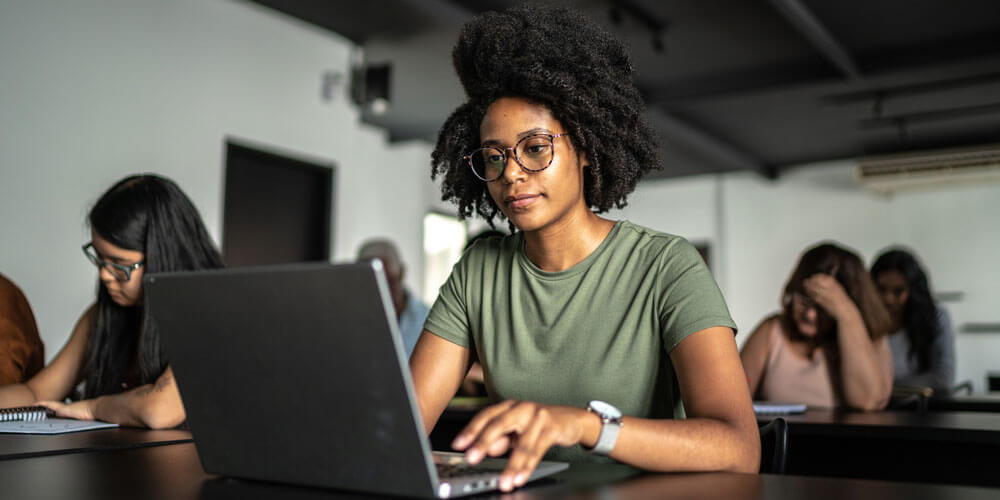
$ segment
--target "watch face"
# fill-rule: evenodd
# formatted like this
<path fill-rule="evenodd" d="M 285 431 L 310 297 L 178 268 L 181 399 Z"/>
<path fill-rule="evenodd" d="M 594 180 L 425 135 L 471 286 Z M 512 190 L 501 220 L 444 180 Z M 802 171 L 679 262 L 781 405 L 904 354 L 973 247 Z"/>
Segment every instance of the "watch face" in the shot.
<path fill-rule="evenodd" d="M 611 405 L 602 401 L 593 400 L 589 404 L 594 411 L 611 419 L 619 419 L 623 416 L 618 409 Z"/>

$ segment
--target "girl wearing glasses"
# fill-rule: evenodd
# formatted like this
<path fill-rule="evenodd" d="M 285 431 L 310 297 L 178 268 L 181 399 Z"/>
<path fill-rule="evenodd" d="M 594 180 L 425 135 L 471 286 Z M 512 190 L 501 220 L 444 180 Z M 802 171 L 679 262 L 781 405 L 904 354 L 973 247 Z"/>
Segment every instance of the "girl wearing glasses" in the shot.
<path fill-rule="evenodd" d="M 813 247 L 804 253 L 785 287 L 783 298 L 783 312 L 767 319 L 754 331 L 744 346 L 741 355 L 751 391 L 757 399 L 806 404 L 813 407 L 833 407 L 844 406 L 864 410 L 879 410 L 886 406 L 891 395 L 893 374 L 892 354 L 886 336 L 889 329 L 889 316 L 860 258 L 852 252 L 828 243 Z"/>
<path fill-rule="evenodd" d="M 433 156 L 433 176 L 443 176 L 443 197 L 457 203 L 460 215 L 506 220 L 515 234 L 479 241 L 467 250 L 438 295 L 410 362 L 422 418 L 429 433 L 460 384 L 476 352 L 493 405 L 481 411 L 452 443 L 474 464 L 487 456 L 512 452 L 499 484 L 504 491 L 524 484 L 541 457 L 572 461 L 613 459 L 650 470 L 758 470 L 759 436 L 734 337 L 735 326 L 713 277 L 693 246 L 681 238 L 597 215 L 625 204 L 641 175 L 660 165 L 653 131 L 642 118 L 645 106 L 633 82 L 629 53 L 620 42 L 574 10 L 525 6 L 479 16 L 464 27 L 452 57 L 468 98 L 444 123 Z"/>
<path fill-rule="evenodd" d="M 222 267 L 222 262 L 194 206 L 174 182 L 162 177 L 146 174 L 123 178 L 100 197 L 88 216 L 92 240 L 83 247 L 86 257 L 97 266 L 99 281 L 96 301 L 78 321 L 67 343 L 51 363 L 25 383 L 0 387 L 0 408 L 38 403 L 53 409 L 58 416 L 89 420 L 95 419 L 139 427 L 166 428 L 177 426 L 185 420 L 185 413 L 168 362 L 160 348 L 158 332 L 147 316 L 142 291 L 142 278 L 145 273 L 204 269 Z M 77 388 L 76 401 L 68 404 L 60 402 Z"/>

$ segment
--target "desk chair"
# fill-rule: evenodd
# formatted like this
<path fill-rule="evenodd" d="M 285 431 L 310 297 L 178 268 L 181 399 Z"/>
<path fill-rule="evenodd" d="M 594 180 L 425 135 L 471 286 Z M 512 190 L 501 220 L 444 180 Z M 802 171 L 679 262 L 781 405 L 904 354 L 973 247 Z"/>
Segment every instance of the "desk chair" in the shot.
<path fill-rule="evenodd" d="M 788 426 L 783 417 L 777 417 L 759 428 L 761 443 L 761 450 L 760 473 L 779 474 L 784 474 L 786 467 L 786 459 L 788 444 Z"/>
<path fill-rule="evenodd" d="M 964 380 L 964 381 L 954 386 L 951 390 L 951 395 L 956 395 L 963 391 L 964 391 L 966 395 L 971 395 L 973 392 L 973 384 L 971 380 Z"/>
<path fill-rule="evenodd" d="M 896 409 L 900 410 L 915 409 L 921 414 L 926 413 L 928 407 L 929 399 L 934 396 L 934 390 L 929 387 L 912 387 L 894 386 L 892 392 L 888 409 Z"/>

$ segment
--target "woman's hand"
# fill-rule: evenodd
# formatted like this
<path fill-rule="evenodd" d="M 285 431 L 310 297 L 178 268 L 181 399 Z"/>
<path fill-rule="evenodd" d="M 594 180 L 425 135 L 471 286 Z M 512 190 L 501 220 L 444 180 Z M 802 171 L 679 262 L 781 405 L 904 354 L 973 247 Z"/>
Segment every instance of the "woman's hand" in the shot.
<path fill-rule="evenodd" d="M 454 449 L 465 452 L 466 461 L 477 464 L 486 456 L 499 456 L 512 449 L 507 465 L 499 478 L 499 486 L 502 491 L 509 491 L 526 483 L 532 472 L 547 451 L 553 445 L 567 447 L 581 442 L 586 430 L 599 432 L 600 418 L 581 408 L 547 405 L 526 401 L 513 401 L 509 400 L 486 408 L 478 413 L 452 443 Z M 588 421 L 592 429 L 587 429 Z"/>
<path fill-rule="evenodd" d="M 54 411 L 56 417 L 70 418 L 80 420 L 86 420 L 90 421 L 95 420 L 94 411 L 96 404 L 96 399 L 88 399 L 67 404 L 56 401 L 37 401 L 36 405 L 44 406 Z"/>
<path fill-rule="evenodd" d="M 832 276 L 825 274 L 816 274 L 803 281 L 803 286 L 809 298 L 835 318 L 840 320 L 846 314 L 856 311 L 856 307 L 841 284 Z"/>

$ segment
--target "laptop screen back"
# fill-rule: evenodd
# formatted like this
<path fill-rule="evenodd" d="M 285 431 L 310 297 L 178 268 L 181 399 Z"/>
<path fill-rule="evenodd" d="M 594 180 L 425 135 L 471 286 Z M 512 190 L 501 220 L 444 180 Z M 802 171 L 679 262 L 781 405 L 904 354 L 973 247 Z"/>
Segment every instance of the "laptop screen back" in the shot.
<path fill-rule="evenodd" d="M 400 495 L 434 496 L 434 477 L 407 367 L 380 263 L 376 262 L 353 264 L 305 264 L 147 276 L 144 293 L 176 378 L 202 463 L 207 471 L 236 477 Z"/>

